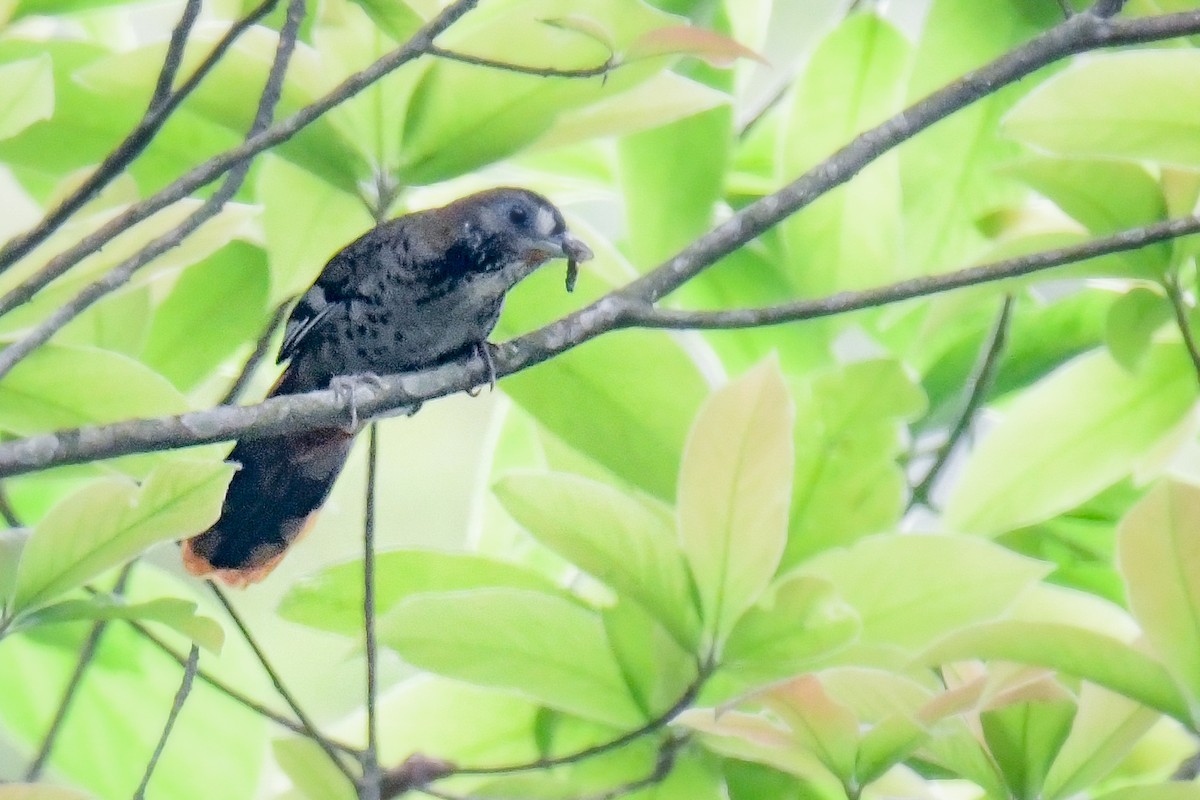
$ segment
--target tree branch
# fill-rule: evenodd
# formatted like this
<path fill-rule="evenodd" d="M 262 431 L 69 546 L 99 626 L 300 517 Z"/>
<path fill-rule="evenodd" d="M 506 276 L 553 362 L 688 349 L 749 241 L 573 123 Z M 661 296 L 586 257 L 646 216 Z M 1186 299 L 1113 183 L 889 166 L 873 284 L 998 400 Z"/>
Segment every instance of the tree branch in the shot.
<path fill-rule="evenodd" d="M 364 599 L 363 603 L 366 674 L 366 696 L 367 744 L 361 760 L 363 773 L 358 789 L 360 800 L 381 800 L 381 776 L 378 759 L 378 690 L 376 624 L 375 558 L 376 485 L 378 458 L 378 435 L 377 424 L 373 423 L 369 427 L 367 460 L 366 495 L 364 505 L 364 577 L 363 581 Z"/>
<path fill-rule="evenodd" d="M 136 272 L 156 258 L 176 246 L 207 221 L 218 214 L 242 185 L 252 162 L 248 159 L 239 163 L 230 171 L 221 187 L 194 212 L 167 234 L 159 237 L 58 308 L 23 338 L 0 351 L 0 378 L 8 374 L 12 368 L 92 304 L 126 283 Z M 283 81 L 293 52 L 300 25 L 305 15 L 305 0 L 291 0 L 286 18 L 279 35 L 277 48 L 247 138 L 251 138 L 268 127 L 281 94 Z"/>
<path fill-rule="evenodd" d="M 183 677 L 169 713 L 163 731 L 147 765 L 140 783 L 133 796 L 133 800 L 144 800 L 145 792 L 158 761 L 164 749 L 169 736 L 188 696 L 198 667 L 199 651 L 199 646 L 193 643 L 185 665 Z"/>
<path fill-rule="evenodd" d="M 1011 320 L 1013 298 L 1011 294 L 1005 296 L 998 316 L 984 346 L 980 360 L 968 383 L 967 397 L 961 412 L 947 435 L 946 440 L 938 450 L 930 467 L 920 482 L 913 488 L 909 508 L 917 504 L 929 505 L 929 495 L 958 443 L 969 430 L 991 387 L 1005 347 Z"/>
<path fill-rule="evenodd" d="M 0 248 L 0 273 L 46 240 L 68 219 L 132 162 L 148 145 L 170 116 L 220 60 L 229 47 L 248 29 L 273 9 L 279 0 L 266 0 L 248 14 L 234 23 L 205 59 L 178 90 L 160 98 L 160 89 L 172 83 L 182 55 L 182 45 L 177 45 L 177 38 L 185 38 L 194 20 L 191 10 L 193 5 L 199 8 L 200 3 L 191 0 L 173 34 L 154 95 L 144 117 L 127 136 L 82 183 L 51 211 L 33 228 L 14 238 Z M 22 285 L 39 288 L 64 272 L 71 264 L 62 269 L 53 268 L 49 264 Z"/>
<path fill-rule="evenodd" d="M 1197 343 L 1189 315 L 1189 308 L 1178 279 L 1178 274 L 1172 274 L 1165 277 L 1163 284 L 1174 314 L 1177 326 L 1180 332 L 1198 379 L 1200 381 L 1200 348 Z"/>
<path fill-rule="evenodd" d="M 271 319 L 260 335 L 252 352 L 245 362 L 237 377 L 218 405 L 231 405 L 237 401 L 249 383 L 258 367 L 267 357 L 271 342 L 278 327 L 283 323 L 292 301 L 289 299 L 280 304 L 273 313 Z"/>
<path fill-rule="evenodd" d="M 267 149 L 285 141 L 328 111 L 357 94 L 387 74 L 426 52 L 433 39 L 476 5 L 479 0 L 456 0 L 422 28 L 405 44 L 375 62 L 369 67 L 349 77 L 328 94 L 284 120 L 249 138 L 242 144 L 208 160 L 150 197 L 130 207 L 65 251 L 54 257 L 36 274 L 0 298 L 0 316 L 31 299 L 36 292 L 87 256 L 97 251 L 119 234 L 213 181 Z M 10 262 L 0 259 L 0 268 Z"/>
<path fill-rule="evenodd" d="M 585 78 L 606 75 L 621 65 L 612 55 L 602 63 L 592 67 L 573 69 L 562 69 L 551 67 L 530 66 L 498 61 L 478 56 L 447 50 L 432 44 L 426 50 L 427 54 L 446 60 L 514 73 L 543 77 Z"/>
<path fill-rule="evenodd" d="M 188 38 L 201 8 L 201 0 L 187 0 L 181 18 L 172 32 L 156 84 L 147 111 L 147 116 L 152 114 L 169 100 L 176 76 L 181 65 Z"/>

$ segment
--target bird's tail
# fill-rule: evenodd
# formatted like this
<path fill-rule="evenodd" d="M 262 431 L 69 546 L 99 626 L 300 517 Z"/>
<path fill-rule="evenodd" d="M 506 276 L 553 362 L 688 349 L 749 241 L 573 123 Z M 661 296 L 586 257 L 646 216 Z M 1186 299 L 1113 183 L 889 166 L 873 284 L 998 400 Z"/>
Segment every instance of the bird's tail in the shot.
<path fill-rule="evenodd" d="M 240 440 L 226 459 L 239 465 L 226 494 L 220 518 L 210 529 L 181 543 L 184 567 L 194 575 L 215 577 L 230 585 L 243 586 L 260 581 L 276 567 L 290 546 L 308 529 L 329 493 L 350 452 L 354 435 L 340 428 L 327 428 L 281 436 Z M 274 395 L 304 391 L 291 385 L 287 371 L 270 394 Z"/>

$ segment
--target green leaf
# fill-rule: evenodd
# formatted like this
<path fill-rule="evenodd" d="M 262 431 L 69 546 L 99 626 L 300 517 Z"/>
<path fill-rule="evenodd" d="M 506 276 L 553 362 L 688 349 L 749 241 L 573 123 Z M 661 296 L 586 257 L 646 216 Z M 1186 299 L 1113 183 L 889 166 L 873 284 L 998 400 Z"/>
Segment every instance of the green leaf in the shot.
<path fill-rule="evenodd" d="M 567 594 L 546 577 L 521 566 L 479 555 L 421 550 L 399 550 L 376 554 L 376 610 L 381 616 L 411 595 L 429 592 L 447 592 L 468 589 L 501 587 L 532 590 L 567 598 Z M 363 564 L 361 559 L 326 568 L 294 585 L 282 599 L 277 613 L 283 618 L 319 629 L 351 636 L 361 636 L 363 620 Z"/>
<path fill-rule="evenodd" d="M 414 595 L 379 620 L 379 640 L 416 667 L 484 686 L 511 689 L 558 709 L 612 725 L 627 727 L 646 721 L 634 703 L 610 653 L 602 623 L 595 613 L 553 595 L 518 589 L 480 589 L 467 591 Z"/>
<path fill-rule="evenodd" d="M 859 722 L 850 710 L 830 697 L 816 676 L 806 675 L 775 687 L 757 696 L 759 700 L 785 723 L 798 744 L 811 752 L 847 786 L 853 781 L 859 734 Z"/>
<path fill-rule="evenodd" d="M 931 127 L 899 149 L 902 188 L 905 253 L 913 269 L 929 274 L 975 257 L 986 240 L 976 224 L 986 213 L 1018 203 L 1024 194 L 1018 183 L 1000 169 L 1020 153 L 1020 146 L 996 134 L 998 120 L 1026 90 L 1024 83 L 988 95 Z M 979 24 L 979 6 L 971 0 L 933 0 L 922 28 L 905 96 L 911 103 L 1032 38 L 1062 20 L 1058 6 L 1037 0 L 999 0 L 990 4 L 987 25 Z"/>
<path fill-rule="evenodd" d="M 1096 800 L 1200 800 L 1200 784 L 1183 782 L 1174 782 L 1155 785 L 1139 785 L 1131 786 L 1097 796 Z"/>
<path fill-rule="evenodd" d="M 622 595 L 636 601 L 672 634 L 681 647 L 693 652 L 698 644 L 699 618 L 693 599 L 687 567 L 676 541 L 673 514 L 652 500 L 639 498 L 598 482 L 565 474 L 541 473 L 520 473 L 507 475 L 495 487 L 496 495 L 509 513 L 541 542 Z"/>
<path fill-rule="evenodd" d="M 89 800 L 89 795 L 84 792 L 70 788 L 45 784 L 11 784 L 7 785 L 0 785 L 0 800 Z"/>
<path fill-rule="evenodd" d="M 860 132 L 878 123 L 899 108 L 903 89 L 902 80 L 908 69 L 909 49 L 905 37 L 874 13 L 852 15 L 820 44 L 796 86 L 789 119 L 783 131 L 783 174 L 795 175 L 815 165 Z M 887 283 L 904 276 L 900 252 L 900 188 L 899 165 L 896 154 L 884 154 L 856 176 L 781 224 L 782 237 L 791 263 L 794 285 L 806 296 L 819 296 L 842 290 Z"/>
<path fill-rule="evenodd" d="M 793 575 L 781 581 L 772 593 L 769 602 L 762 602 L 750 608 L 735 625 L 721 653 L 721 671 L 735 674 L 746 682 L 760 685 L 805 671 L 811 671 L 825 657 L 852 641 L 859 632 L 859 621 L 853 610 L 837 598 L 833 586 L 825 581 L 805 575 Z"/>
<path fill-rule="evenodd" d="M 774 574 L 785 546 L 794 455 L 792 441 L 793 409 L 776 361 L 770 359 L 711 395 L 698 414 L 687 442 L 680 471 L 677 507 L 680 539 L 698 589 L 706 632 L 718 640 L 728 633 L 742 613 L 758 599 Z"/>
<path fill-rule="evenodd" d="M 160 623 L 180 633 L 210 652 L 219 653 L 224 641 L 224 630 L 214 619 L 196 613 L 197 603 L 175 598 L 163 598 L 137 603 L 126 603 L 113 598 L 98 596 L 90 599 L 71 599 L 54 603 L 18 617 L 14 630 L 29 630 L 40 626 L 73 621 L 122 619 Z"/>
<path fill-rule="evenodd" d="M 635 604 L 625 599 L 619 599 L 615 605 L 602 610 L 601 615 L 609 645 L 630 694 L 646 719 L 652 719 L 673 706 L 696 678 L 697 651 L 683 649 L 656 620 Z"/>
<path fill-rule="evenodd" d="M 268 275 L 265 255 L 262 250 L 242 242 L 233 242 L 203 262 L 187 268 L 156 311 L 142 355 L 145 362 L 184 390 L 192 388 L 224 361 L 239 344 L 256 339 L 265 325 Z"/>
<path fill-rule="evenodd" d="M 1154 650 L 1200 715 L 1200 601 L 1200 488 L 1165 478 L 1125 515 L 1118 528 L 1117 547 L 1119 569 L 1125 581 L 1129 606 Z"/>
<path fill-rule="evenodd" d="M 1130 472 L 1132 463 L 1180 421 L 1196 400 L 1195 374 L 1180 345 L 1154 345 L 1137 374 L 1126 373 L 1104 351 L 1086 354 L 1060 369 L 1018 398 L 1000 421 L 974 450 L 947 504 L 945 514 L 948 525 L 958 530 L 994 534 L 1040 521 L 1080 504 Z"/>
<path fill-rule="evenodd" d="M 822 374 L 797 386 L 797 416 L 795 435 L 796 464 L 788 541 L 783 560 L 784 569 L 792 567 L 814 554 L 841 545 L 848 545 L 864 536 L 893 528 L 903 515 L 908 486 L 898 459 L 907 440 L 903 422 L 920 414 L 925 408 L 923 393 L 899 361 L 879 359 L 850 364 Z"/>
<path fill-rule="evenodd" d="M 51 57 L 48 53 L 36 58 L 0 64 L 0 139 L 6 139 L 18 133 L 35 122 L 49 118 L 53 114 L 55 96 Z"/>
<path fill-rule="evenodd" d="M 334 766 L 318 744 L 310 739 L 289 738 L 272 741 L 271 746 L 276 762 L 292 782 L 294 789 L 309 800 L 351 800 L 358 796 L 355 788 L 341 771 Z"/>
<path fill-rule="evenodd" d="M 1046 667 L 1083 678 L 1184 722 L 1190 718 L 1187 702 L 1162 664 L 1119 640 L 1081 628 L 1061 624 L 1002 621 L 969 627 L 947 637 L 918 657 L 916 664 L 935 665 L 970 659 L 994 659 Z"/>
<path fill-rule="evenodd" d="M 1114 360 L 1128 371 L 1136 371 L 1140 366 L 1145 355 L 1150 349 L 1155 332 L 1174 316 L 1170 303 L 1161 293 L 1145 287 L 1133 287 L 1112 303 L 1105 326 L 1105 342 Z"/>
<path fill-rule="evenodd" d="M 699 370 L 676 339 L 661 332 L 636 332 L 591 340 L 587 347 L 570 350 L 533 369 L 505 377 L 502 387 L 519 405 L 564 442 L 591 457 L 618 476 L 661 499 L 672 499 L 688 426 L 708 389 Z M 516 300 L 509 301 L 510 308 L 517 308 Z"/>
<path fill-rule="evenodd" d="M 1043 702 L 1023 702 L 985 711 L 980 714 L 981 729 L 990 750 L 1014 795 L 1020 798 L 1040 798 L 1045 775 L 1067 736 L 1075 713 L 1075 704 L 1067 699 Z"/>
<path fill-rule="evenodd" d="M 30 530 L 26 528 L 8 528 L 0 531 L 0 607 L 4 607 L 11 595 L 16 585 L 17 568 L 21 553 L 30 535 Z"/>
<path fill-rule="evenodd" d="M 12 607 L 18 611 L 42 605 L 99 574 L 128 560 L 152 545 L 199 532 L 216 520 L 233 467 L 224 463 L 176 459 L 159 465 L 140 487 L 125 479 L 105 478 L 93 481 L 55 506 L 38 524 L 22 553 Z"/>
<path fill-rule="evenodd" d="M 181 394 L 164 378 L 139 362 L 112 351 L 48 344 L 40 347 L 19 363 L 0 383 L 0 426 L 13 433 L 24 435 L 58 429 L 115 422 L 124 419 L 185 412 L 189 409 Z M 101 386 L 120 387 L 119 391 L 96 391 Z"/>
<path fill-rule="evenodd" d="M 1118 766 L 1137 742 L 1161 718 L 1155 712 L 1120 695 L 1085 682 L 1080 688 L 1077 712 L 1070 731 L 1046 777 L 1043 787 L 1044 797 L 1052 799 L 1071 797 L 1102 780 Z"/>
<path fill-rule="evenodd" d="M 1098 53 L 1073 61 L 1067 69 L 1050 78 L 1025 97 L 1003 120 L 1003 132 L 1021 141 L 1057 154 L 1150 160 L 1187 167 L 1200 166 L 1200 119 L 1191 112 L 1200 100 L 1200 52 L 1189 48 L 1173 49 L 1143 49 L 1117 53 Z"/>
<path fill-rule="evenodd" d="M 1110 161 L 1074 158 L 1029 158 L 1009 168 L 1012 173 L 1053 202 L 1093 234 L 1104 235 L 1162 220 L 1166 217 L 1166 204 L 1162 189 L 1158 181 L 1141 165 Z M 1172 247 L 1168 242 L 1140 248 L 1124 255 L 1138 274 L 1148 277 L 1159 277 L 1169 265 Z"/>
<path fill-rule="evenodd" d="M 861 642 L 868 644 L 883 644 L 909 648 L 924 647 L 939 637 L 967 625 L 998 616 L 1008 608 L 1018 595 L 1048 572 L 1048 566 L 1010 552 L 986 540 L 957 536 L 915 534 L 880 536 L 864 539 L 847 549 L 832 550 L 805 563 L 800 572 L 824 579 L 836 587 L 841 598 L 857 611 L 862 623 Z M 878 589 L 887 585 L 886 593 Z"/>

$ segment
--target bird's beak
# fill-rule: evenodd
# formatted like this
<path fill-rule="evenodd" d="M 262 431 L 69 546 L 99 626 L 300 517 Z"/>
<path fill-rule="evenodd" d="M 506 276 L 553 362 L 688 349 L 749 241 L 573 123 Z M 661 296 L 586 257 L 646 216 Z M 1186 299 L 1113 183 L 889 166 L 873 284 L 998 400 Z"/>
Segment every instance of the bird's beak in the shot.
<path fill-rule="evenodd" d="M 547 258 L 565 258 L 571 261 L 579 262 L 593 259 L 593 252 L 583 241 L 569 232 L 564 231 L 563 233 L 545 238 L 537 243 L 534 250 L 543 252 Z"/>

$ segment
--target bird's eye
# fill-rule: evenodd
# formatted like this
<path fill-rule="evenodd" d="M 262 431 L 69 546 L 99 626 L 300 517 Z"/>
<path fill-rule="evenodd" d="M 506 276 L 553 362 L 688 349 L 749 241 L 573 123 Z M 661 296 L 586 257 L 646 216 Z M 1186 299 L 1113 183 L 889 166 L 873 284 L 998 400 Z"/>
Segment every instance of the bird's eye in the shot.
<path fill-rule="evenodd" d="M 529 214 L 526 208 L 522 206 L 513 206 L 508 213 L 508 217 L 511 223 L 517 226 L 523 226 L 527 224 L 529 220 Z"/>

